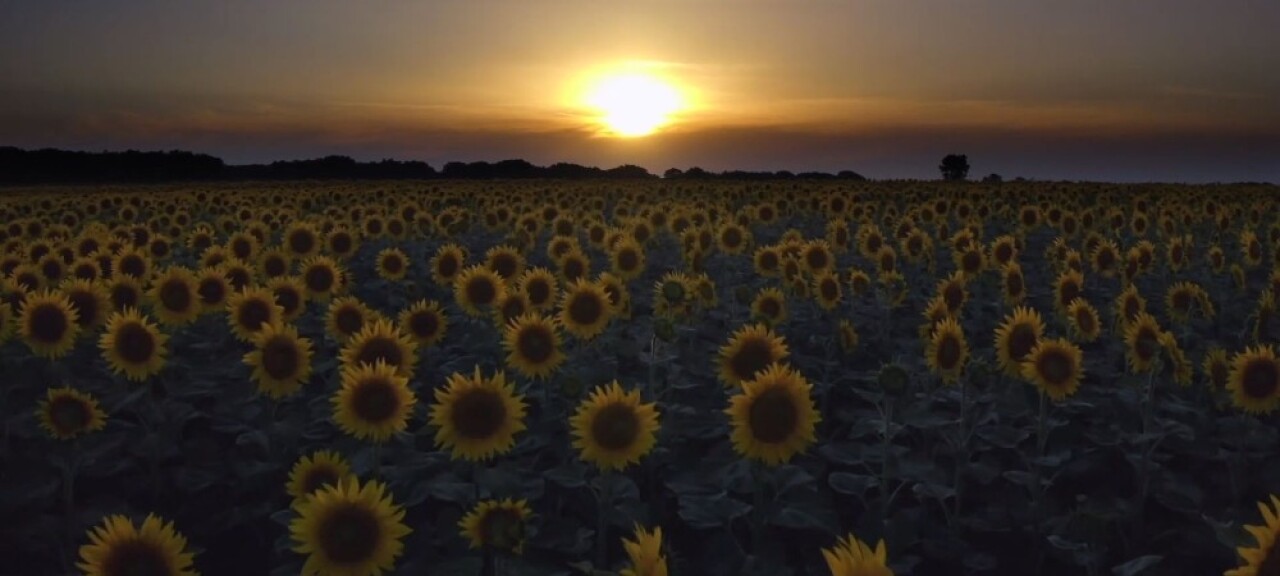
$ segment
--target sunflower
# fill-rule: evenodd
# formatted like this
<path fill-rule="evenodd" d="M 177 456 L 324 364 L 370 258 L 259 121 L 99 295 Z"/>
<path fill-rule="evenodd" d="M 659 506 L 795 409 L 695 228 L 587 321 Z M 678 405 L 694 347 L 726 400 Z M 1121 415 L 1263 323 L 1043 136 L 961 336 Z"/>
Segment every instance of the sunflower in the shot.
<path fill-rule="evenodd" d="M 753 378 L 762 370 L 775 363 L 782 362 L 790 353 L 783 337 L 777 335 L 767 326 L 758 323 L 742 327 L 732 335 L 728 343 L 719 350 L 719 376 L 726 386 L 738 385 Z"/>
<path fill-rule="evenodd" d="M 1025 279 L 1021 269 L 1020 265 L 1015 262 L 1011 262 L 1002 269 L 1002 282 L 1001 286 L 1004 300 L 1011 305 L 1019 305 L 1026 297 L 1026 292 Z"/>
<path fill-rule="evenodd" d="M 51 359 L 56 359 L 70 352 L 80 331 L 78 314 L 65 294 L 59 292 L 44 291 L 27 294 L 18 312 L 18 320 L 19 334 L 35 356 Z"/>
<path fill-rule="evenodd" d="M 448 321 L 439 303 L 435 301 L 419 300 L 399 314 L 398 323 L 401 328 L 419 347 L 424 349 L 434 345 L 442 339 L 448 327 Z"/>
<path fill-rule="evenodd" d="M 81 334 L 88 334 L 105 324 L 106 318 L 111 308 L 108 296 L 99 282 L 75 278 L 63 281 L 60 291 L 66 296 L 76 315 Z"/>
<path fill-rule="evenodd" d="M 353 296 L 347 296 L 332 300 L 327 309 L 325 317 L 326 332 L 339 342 L 345 343 L 378 318 L 378 314 Z"/>
<path fill-rule="evenodd" d="M 397 375 L 406 378 L 412 378 L 417 359 L 416 350 L 416 343 L 390 321 L 381 317 L 368 323 L 343 346 L 340 355 L 343 366 L 355 367 L 364 364 L 369 366 L 382 361 L 395 370 Z"/>
<path fill-rule="evenodd" d="M 782 291 L 775 288 L 764 288 L 757 294 L 751 305 L 752 318 L 762 322 L 769 326 L 776 326 L 787 319 L 787 309 L 786 298 Z"/>
<path fill-rule="evenodd" d="M 1213 390 L 1226 390 L 1229 382 L 1231 364 L 1224 349 L 1214 346 L 1207 351 L 1203 360 L 1202 369 L 1206 382 Z"/>
<path fill-rule="evenodd" d="M 941 298 L 945 304 L 948 312 L 953 315 L 959 314 L 962 307 L 969 297 L 966 285 L 969 279 L 962 271 L 957 270 L 948 277 L 940 281 L 936 289 L 937 296 Z"/>
<path fill-rule="evenodd" d="M 961 327 L 954 317 L 949 316 L 935 325 L 931 334 L 926 354 L 926 361 L 931 370 L 938 374 L 946 384 L 957 382 L 968 358 L 969 349 Z"/>
<path fill-rule="evenodd" d="M 470 377 L 456 372 L 447 379 L 445 387 L 436 389 L 435 400 L 429 418 L 430 424 L 438 428 L 434 438 L 437 447 L 450 450 L 453 458 L 474 461 L 486 460 L 509 451 L 515 444 L 515 435 L 525 429 L 524 419 L 526 406 L 522 398 L 515 393 L 513 385 L 505 380 L 504 372 L 497 371 L 492 378 L 484 378 L 476 365 L 474 375 Z"/>
<path fill-rule="evenodd" d="M 1061 401 L 1077 392 L 1083 372 L 1083 354 L 1079 348 L 1066 339 L 1041 339 L 1023 361 L 1021 365 L 1022 376 L 1055 401 Z"/>
<path fill-rule="evenodd" d="M 719 250 L 726 254 L 738 254 L 747 249 L 751 239 L 750 231 L 744 228 L 736 222 L 726 222 L 717 230 L 716 237 L 716 242 Z"/>
<path fill-rule="evenodd" d="M 1183 281 L 1174 284 L 1167 289 L 1165 300 L 1166 310 L 1170 320 L 1176 323 L 1184 323 L 1189 321 L 1193 305 L 1199 309 L 1203 317 L 1208 318 L 1213 316 L 1214 309 L 1206 291 L 1196 283 Z"/>
<path fill-rule="evenodd" d="M 609 253 L 612 273 L 625 280 L 631 280 L 638 277 L 644 272 L 646 261 L 644 248 L 634 238 L 624 235 Z"/>
<path fill-rule="evenodd" d="M 800 253 L 800 262 L 805 272 L 813 276 L 817 276 L 832 269 L 835 264 L 835 258 L 827 241 L 819 239 L 811 241 L 805 244 Z"/>
<path fill-rule="evenodd" d="M 344 272 L 334 260 L 326 256 L 316 256 L 306 260 L 301 264 L 299 276 L 305 286 L 308 298 L 320 302 L 327 302 L 330 297 L 343 291 L 346 281 Z"/>
<path fill-rule="evenodd" d="M 561 279 L 567 283 L 571 283 L 579 279 L 584 279 L 590 276 L 591 267 L 589 258 L 580 250 L 574 249 L 560 258 L 559 263 L 559 273 Z"/>
<path fill-rule="evenodd" d="M 262 253 L 258 258 L 258 267 L 262 277 L 270 279 L 286 276 L 292 273 L 293 265 L 293 260 L 292 256 L 283 250 L 276 248 L 272 248 Z"/>
<path fill-rule="evenodd" d="M 150 276 L 151 270 L 151 261 L 145 253 L 135 249 L 126 248 L 121 250 L 116 254 L 112 263 L 112 270 L 115 275 L 124 275 L 131 276 L 140 280 L 145 280 Z"/>
<path fill-rule="evenodd" d="M 522 552 L 524 543 L 525 525 L 533 514 L 525 500 L 508 499 L 499 500 L 486 500 L 478 502 L 470 512 L 458 522 L 462 537 L 468 540 L 472 549 L 498 550 L 518 554 Z"/>
<path fill-rule="evenodd" d="M 969 243 L 966 247 L 961 250 L 953 252 L 953 261 L 956 267 L 957 271 L 963 273 L 966 278 L 973 278 L 983 271 L 986 265 L 986 257 L 981 243 L 975 240 Z"/>
<path fill-rule="evenodd" d="M 282 324 L 268 324 L 253 336 L 252 342 L 254 350 L 246 354 L 242 360 L 253 369 L 252 377 L 257 384 L 259 392 L 273 399 L 280 399 L 296 393 L 310 377 L 312 350 L 310 340 L 298 337 L 297 328 Z"/>
<path fill-rule="evenodd" d="M 589 340 L 600 334 L 608 324 L 611 318 L 612 305 L 608 296 L 597 283 L 580 279 L 568 286 L 561 298 L 559 320 L 567 332 L 583 340 Z"/>
<path fill-rule="evenodd" d="M 252 341 L 255 334 L 261 330 L 264 325 L 278 323 L 283 320 L 283 309 L 275 302 L 273 294 L 265 288 L 257 287 L 249 287 L 230 296 L 227 305 L 228 321 L 233 333 L 238 340 L 248 343 Z"/>
<path fill-rule="evenodd" d="M 14 312 L 8 302 L 0 298 L 0 344 L 2 344 L 12 336 L 14 320 Z M 0 294 L 3 294 L 5 290 L 5 282 L 0 278 Z"/>
<path fill-rule="evenodd" d="M 297 320 L 306 310 L 307 293 L 305 287 L 299 279 L 289 276 L 280 276 L 267 281 L 266 287 L 272 294 L 276 303 L 280 306 L 283 313 L 283 321 L 290 322 Z"/>
<path fill-rule="evenodd" d="M 285 249 L 296 258 L 303 259 L 315 256 L 320 251 L 321 243 L 319 236 L 315 229 L 309 224 L 301 222 L 295 222 L 287 227 L 283 234 L 282 243 Z"/>
<path fill-rule="evenodd" d="M 328 232 L 325 238 L 325 245 L 328 255 L 336 259 L 343 260 L 347 259 L 355 253 L 359 246 L 358 238 L 354 232 L 344 227 L 336 227 Z"/>
<path fill-rule="evenodd" d="M 332 397 L 333 419 L 344 432 L 359 439 L 375 442 L 385 442 L 393 435 L 404 430 L 417 399 L 408 386 L 408 378 L 398 375 L 394 367 L 379 360 L 374 364 L 361 363 L 343 366 L 341 370 L 341 386 Z"/>
<path fill-rule="evenodd" d="M 409 265 L 408 257 L 402 251 L 393 247 L 384 249 L 377 254 L 375 262 L 375 268 L 379 277 L 385 280 L 395 282 L 401 280 L 406 276 Z"/>
<path fill-rule="evenodd" d="M 842 297 L 841 283 L 838 278 L 829 271 L 824 271 L 815 277 L 813 281 L 814 291 L 814 295 L 820 307 L 825 310 L 829 311 L 834 309 L 839 303 Z"/>
<path fill-rule="evenodd" d="M 286 488 L 288 495 L 292 496 L 295 504 L 303 502 L 308 497 L 324 487 L 337 485 L 339 481 L 352 476 L 349 463 L 338 453 L 327 450 L 320 450 L 303 456 L 295 463 L 290 472 Z"/>
<path fill-rule="evenodd" d="M 1167 331 L 1161 334 L 1159 341 L 1164 354 L 1163 372 L 1171 373 L 1174 381 L 1181 386 L 1189 386 L 1193 378 L 1193 367 L 1178 343 L 1174 334 Z"/>
<path fill-rule="evenodd" d="M 1215 274 L 1219 274 L 1224 270 L 1226 263 L 1225 253 L 1221 247 L 1217 245 L 1212 245 L 1206 253 L 1206 257 L 1210 264 L 1211 269 Z"/>
<path fill-rule="evenodd" d="M 1015 261 L 1018 253 L 1014 237 L 1007 235 L 996 238 L 989 249 L 990 255 L 990 259 L 995 267 L 1001 268 L 1011 262 Z"/>
<path fill-rule="evenodd" d="M 1082 298 L 1076 298 L 1067 308 L 1066 312 L 1070 323 L 1071 329 L 1079 342 L 1093 342 L 1098 338 L 1101 330 L 1099 314 L 1095 308 Z"/>
<path fill-rule="evenodd" d="M 535 312 L 523 315 L 511 321 L 504 330 L 503 345 L 507 352 L 506 365 L 528 378 L 545 378 L 555 372 L 565 359 L 560 347 L 561 343 L 559 328 L 554 320 Z"/>
<path fill-rule="evenodd" d="M 1055 295 L 1054 305 L 1056 310 L 1065 316 L 1072 301 L 1083 296 L 1083 275 L 1074 269 L 1067 269 L 1056 278 L 1054 291 Z"/>
<path fill-rule="evenodd" d="M 754 254 L 753 259 L 754 268 L 757 275 L 767 278 L 779 277 L 781 266 L 781 256 L 777 248 L 773 246 L 765 246 L 757 249 Z"/>
<path fill-rule="evenodd" d="M 1145 312 L 1146 308 L 1146 301 L 1138 292 L 1136 285 L 1128 284 L 1117 297 L 1114 303 L 1113 312 L 1117 319 L 1119 326 L 1126 327 L 1132 322 L 1136 321 L 1139 315 Z"/>
<path fill-rule="evenodd" d="M 505 284 L 497 274 L 481 265 L 474 265 L 464 270 L 457 275 L 453 285 L 455 298 L 460 307 L 469 315 L 477 317 L 482 316 L 487 312 L 487 308 L 491 307 L 499 301 L 505 290 Z"/>
<path fill-rule="evenodd" d="M 167 336 L 163 334 L 136 309 L 129 308 L 122 312 L 113 313 L 108 320 L 104 333 L 99 340 L 99 347 L 113 372 L 124 375 L 131 381 L 142 381 L 158 373 L 165 363 Z"/>
<path fill-rule="evenodd" d="M 1149 372 L 1160 351 L 1159 339 L 1162 331 L 1154 317 L 1145 312 L 1141 312 L 1125 329 L 1124 338 L 1126 349 L 1126 354 L 1131 372 L 1136 373 Z"/>
<path fill-rule="evenodd" d="M 596 388 L 579 406 L 575 414 L 570 420 L 575 438 L 573 445 L 580 453 L 582 459 L 594 464 L 602 470 L 623 470 L 628 464 L 636 463 L 654 447 L 658 425 L 658 416 L 653 403 L 642 404 L 639 391 L 624 392 L 616 380 L 607 385 Z"/>
<path fill-rule="evenodd" d="M 1044 325 L 1040 315 L 1035 309 L 1021 306 L 1015 308 L 1013 313 L 1006 317 L 995 333 L 995 345 L 998 363 L 1007 375 L 1015 377 L 1021 375 L 1021 365 L 1031 351 L 1038 345 L 1044 334 Z"/>
<path fill-rule="evenodd" d="M 541 311 L 551 308 L 555 302 L 555 296 L 559 289 L 557 278 L 545 268 L 537 267 L 526 269 L 516 282 L 516 288 L 527 296 L 529 304 L 533 309 Z"/>
<path fill-rule="evenodd" d="M 861 270 L 854 269 L 848 272 L 850 288 L 853 294 L 860 295 L 866 295 L 871 289 L 871 280 L 869 276 Z"/>
<path fill-rule="evenodd" d="M 1267 345 L 1247 348 L 1233 357 L 1227 388 L 1232 394 L 1233 403 L 1246 412 L 1254 414 L 1266 414 L 1275 410 L 1280 404 L 1280 364 L 1273 349 Z"/>
<path fill-rule="evenodd" d="M 198 317 L 201 311 L 200 296 L 197 291 L 198 285 L 195 275 L 185 268 L 171 267 L 158 275 L 152 282 L 151 287 L 147 294 L 153 312 L 161 323 L 170 326 L 182 326 L 190 323 Z"/>
<path fill-rule="evenodd" d="M 869 545 L 858 539 L 851 533 L 842 538 L 837 540 L 835 547 L 822 549 L 822 553 L 832 576 L 894 576 L 893 571 L 887 567 L 887 553 L 884 541 L 879 541 L 874 550 Z"/>
<path fill-rule="evenodd" d="M 899 271 L 880 274 L 878 280 L 884 295 L 890 308 L 896 308 L 902 306 L 906 300 L 908 289 L 905 277 Z"/>
<path fill-rule="evenodd" d="M 636 524 L 634 528 L 634 540 L 623 539 L 622 543 L 630 561 L 630 565 L 620 571 L 619 576 L 667 576 L 668 572 L 665 555 L 661 552 L 663 539 L 661 527 L 657 527 L 651 532 Z"/>
<path fill-rule="evenodd" d="M 1277 566 L 1280 566 L 1280 548 L 1275 545 L 1280 536 L 1280 497 L 1273 494 L 1270 498 L 1270 506 L 1265 502 L 1259 502 L 1258 507 L 1264 521 L 1263 525 L 1248 525 L 1244 527 L 1255 540 L 1256 547 L 1251 548 L 1242 546 L 1237 548 L 1237 553 L 1246 564 L 1225 572 L 1223 576 L 1267 576 L 1275 574 Z"/>
<path fill-rule="evenodd" d="M 1245 230 L 1241 232 L 1239 241 L 1242 254 L 1242 259 L 1249 268 L 1254 268 L 1261 264 L 1264 253 L 1263 247 L 1256 233 L 1250 230 Z"/>
<path fill-rule="evenodd" d="M 308 556 L 302 570 L 303 576 L 328 575 L 376 575 L 392 570 L 403 549 L 402 539 L 412 531 L 402 522 L 405 510 L 394 504 L 384 484 L 372 480 L 362 486 L 357 478 L 348 476 L 338 480 L 336 485 L 325 486 L 292 507 L 299 515 L 289 525 L 294 544 L 293 550 Z"/>
<path fill-rule="evenodd" d="M 231 293 L 231 289 L 229 281 L 219 268 L 204 268 L 196 275 L 196 291 L 198 295 L 202 313 L 206 314 L 225 310 L 227 299 Z"/>
<path fill-rule="evenodd" d="M 845 353 L 851 353 L 857 348 L 859 341 L 859 337 L 855 329 L 850 320 L 846 319 L 841 319 L 838 324 L 839 345 Z"/>
<path fill-rule="evenodd" d="M 609 272 L 602 272 L 597 277 L 596 282 L 605 292 L 609 299 L 611 311 L 611 316 L 619 318 L 630 318 L 630 310 L 631 296 L 624 280 Z M 525 301 L 527 306 L 527 296 Z"/>
<path fill-rule="evenodd" d="M 778 465 L 788 461 L 815 441 L 815 426 L 821 419 L 811 399 L 811 385 L 801 374 L 782 364 L 773 364 L 742 383 L 742 389 L 730 399 L 730 406 L 724 411 L 730 416 L 733 429 L 731 435 L 735 450 L 744 457 L 761 461 L 769 465 Z"/>
<path fill-rule="evenodd" d="M 50 388 L 47 392 L 47 400 L 40 400 L 36 413 L 41 426 L 55 439 L 71 439 L 81 434 L 99 430 L 105 426 L 106 414 L 99 407 L 97 400 L 90 395 L 68 387 L 56 389 Z"/>
<path fill-rule="evenodd" d="M 101 526 L 96 526 L 87 533 L 91 544 L 80 546 L 77 567 L 88 576 L 115 576 L 137 574 L 168 576 L 197 576 L 197 572 L 192 569 L 194 553 L 186 551 L 187 543 L 186 538 L 176 531 L 173 524 L 153 515 L 149 514 L 138 528 L 124 515 L 115 515 L 104 518 Z"/>

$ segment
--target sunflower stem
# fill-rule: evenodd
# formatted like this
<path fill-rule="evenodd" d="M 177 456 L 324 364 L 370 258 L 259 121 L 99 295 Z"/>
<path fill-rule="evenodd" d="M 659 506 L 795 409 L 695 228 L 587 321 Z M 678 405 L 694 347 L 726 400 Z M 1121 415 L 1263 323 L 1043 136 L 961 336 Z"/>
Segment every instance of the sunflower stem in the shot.
<path fill-rule="evenodd" d="M 1145 394 L 1145 399 L 1142 405 L 1142 435 L 1144 439 L 1144 444 L 1138 477 L 1139 482 L 1135 521 L 1135 535 L 1140 541 L 1145 530 L 1145 508 L 1150 481 L 1149 470 L 1151 457 L 1154 450 L 1155 439 L 1150 437 L 1153 424 L 1155 393 L 1155 376 L 1162 368 L 1163 361 L 1158 356 L 1154 361 L 1147 378 Z"/>
<path fill-rule="evenodd" d="M 759 557 L 760 549 L 764 539 L 764 530 L 766 518 L 765 511 L 765 505 L 767 485 L 767 476 L 763 463 L 752 461 L 752 470 L 754 483 L 751 532 L 751 556 Z"/>
<path fill-rule="evenodd" d="M 888 490 L 889 480 L 889 451 L 891 440 L 891 424 L 893 412 L 893 401 L 887 396 L 882 396 L 883 406 L 881 410 L 882 422 L 882 434 L 881 443 L 882 461 L 880 477 L 881 505 L 881 513 L 882 521 L 887 525 L 890 507 L 892 498 Z"/>
<path fill-rule="evenodd" d="M 66 543 L 66 551 L 64 556 L 70 563 L 74 563 L 73 553 L 75 538 L 75 518 L 74 501 L 75 479 L 78 472 L 79 460 L 78 440 L 73 439 L 70 443 L 65 458 L 63 484 L 63 509 Z"/>
<path fill-rule="evenodd" d="M 961 515 L 962 503 L 962 491 L 963 469 L 968 463 L 970 455 L 968 449 L 968 434 L 966 428 L 968 398 L 967 393 L 966 378 L 959 378 L 960 390 L 960 406 L 959 439 L 957 447 L 959 454 L 954 472 L 955 507 L 954 518 L 959 519 Z"/>
<path fill-rule="evenodd" d="M 597 478 L 597 486 L 593 491 L 596 497 L 597 519 L 595 542 L 596 546 L 595 555 L 595 564 L 598 569 L 603 569 L 608 563 L 607 544 L 607 508 L 610 503 L 611 497 L 609 490 L 611 480 L 609 471 L 602 471 Z"/>

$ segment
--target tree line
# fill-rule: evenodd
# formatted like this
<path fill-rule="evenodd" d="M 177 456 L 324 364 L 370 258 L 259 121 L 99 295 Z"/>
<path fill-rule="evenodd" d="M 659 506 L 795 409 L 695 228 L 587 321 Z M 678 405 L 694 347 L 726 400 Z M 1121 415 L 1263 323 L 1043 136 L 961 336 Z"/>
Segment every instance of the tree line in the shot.
<path fill-rule="evenodd" d="M 348 156 L 332 155 L 316 159 L 272 162 L 268 164 L 231 165 L 214 156 L 186 151 L 156 151 L 88 152 L 51 149 L 25 150 L 14 147 L 0 147 L 0 184 L 82 183 L 247 180 L 369 179 L 651 179 L 660 177 L 642 167 L 629 164 L 607 169 L 563 162 L 541 167 L 519 158 L 499 161 L 447 162 L 438 170 L 426 162 L 385 159 L 377 162 L 359 162 Z M 662 175 L 669 179 L 734 179 L 743 180 L 786 179 L 838 179 L 865 180 L 862 176 L 848 169 L 834 174 L 819 172 L 762 171 L 758 172 L 738 170 L 711 172 L 698 167 L 685 169 L 671 168 Z"/>

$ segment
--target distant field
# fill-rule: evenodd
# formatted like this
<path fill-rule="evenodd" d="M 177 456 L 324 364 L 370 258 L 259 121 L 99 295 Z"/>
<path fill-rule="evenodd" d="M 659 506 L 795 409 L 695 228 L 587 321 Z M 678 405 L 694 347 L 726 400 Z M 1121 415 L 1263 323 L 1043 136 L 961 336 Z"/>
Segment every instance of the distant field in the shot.
<path fill-rule="evenodd" d="M 1188 574 L 1220 573 L 1238 564 L 1236 546 L 1255 546 L 1242 525 L 1266 524 L 1256 505 L 1280 490 L 1280 366 L 1275 302 L 1280 290 L 1280 189 L 1263 186 L 658 181 L 319 183 L 8 189 L 0 197 L 0 516 L 0 574 L 54 574 L 102 564 L 113 540 L 91 546 L 90 532 L 112 515 L 164 518 L 204 574 L 292 574 L 348 568 L 351 573 L 548 575 L 636 569 L 661 555 L 678 575 L 830 574 L 823 552 L 847 534 L 875 549 L 897 574 L 1112 574 Z M 176 541 L 157 536 L 135 561 L 185 560 Z M 652 540 L 637 529 L 661 528 L 661 549 L 623 543 Z"/>

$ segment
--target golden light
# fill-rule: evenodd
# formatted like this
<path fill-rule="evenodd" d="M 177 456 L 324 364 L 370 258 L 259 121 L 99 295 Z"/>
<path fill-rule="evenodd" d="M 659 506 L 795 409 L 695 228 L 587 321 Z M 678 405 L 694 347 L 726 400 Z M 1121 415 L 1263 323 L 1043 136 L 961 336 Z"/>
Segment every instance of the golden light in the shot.
<path fill-rule="evenodd" d="M 637 137 L 650 134 L 670 122 L 672 115 L 682 109 L 684 102 L 680 92 L 670 84 L 654 76 L 640 72 L 627 72 L 602 76 L 589 86 L 585 100 L 588 105 L 600 113 L 598 120 L 614 135 L 625 137 Z"/>

